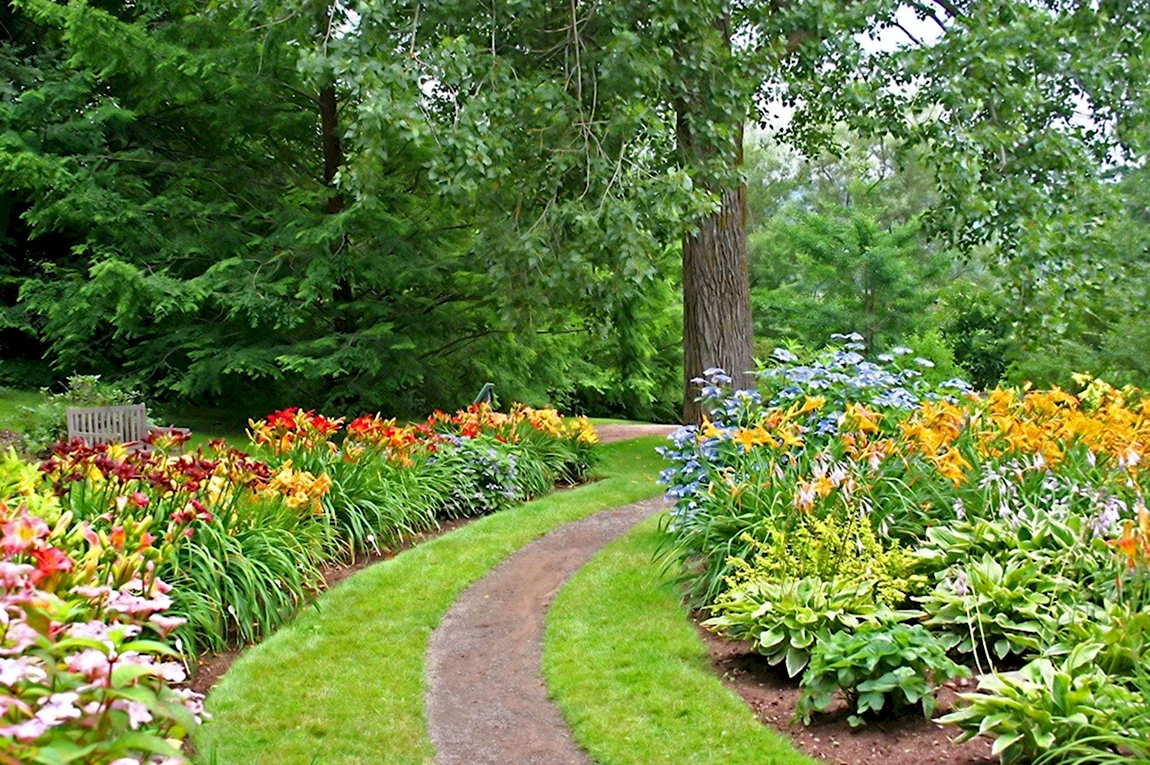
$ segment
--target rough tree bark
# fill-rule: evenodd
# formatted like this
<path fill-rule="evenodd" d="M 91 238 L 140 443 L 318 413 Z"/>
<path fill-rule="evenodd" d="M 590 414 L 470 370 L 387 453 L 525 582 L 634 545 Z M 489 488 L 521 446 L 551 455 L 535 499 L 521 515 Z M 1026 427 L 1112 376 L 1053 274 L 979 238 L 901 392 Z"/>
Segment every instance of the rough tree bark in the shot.
<path fill-rule="evenodd" d="M 700 403 L 695 400 L 699 387 L 690 381 L 701 376 L 705 369 L 719 367 L 731 376 L 736 387 L 748 387 L 752 384 L 753 358 L 753 333 L 750 302 L 749 269 L 746 242 L 746 189 L 741 185 L 737 188 L 722 190 L 722 209 L 700 222 L 697 234 L 684 237 L 683 249 L 684 350 L 685 392 L 684 423 L 699 422 L 703 413 Z"/>
<path fill-rule="evenodd" d="M 683 334 L 685 387 L 683 421 L 688 424 L 700 422 L 704 413 L 701 403 L 695 400 L 700 390 L 691 380 L 701 377 L 707 368 L 720 368 L 730 376 L 736 387 L 751 387 L 753 366 L 753 325 L 751 312 L 749 263 L 747 247 L 747 196 L 745 183 L 710 188 L 720 197 L 719 209 L 694 225 L 684 236 L 682 247 L 684 322 Z M 703 167 L 725 148 L 731 150 L 736 170 L 743 163 L 743 126 L 738 122 L 731 138 L 733 146 L 723 147 L 715 145 L 713 135 L 699 136 L 691 120 L 710 100 L 708 90 L 715 84 L 704 78 L 694 96 L 676 102 L 676 141 L 681 160 L 687 167 Z M 726 13 L 716 21 L 729 53 L 732 35 L 730 14 Z"/>
<path fill-rule="evenodd" d="M 703 375 L 704 370 L 715 367 L 723 369 L 738 387 L 748 387 L 752 384 L 753 358 L 753 329 L 750 300 L 750 282 L 746 232 L 747 198 L 745 183 L 719 190 L 721 202 L 719 210 L 697 223 L 696 230 L 683 236 L 684 359 L 685 389 L 683 422 L 698 423 L 703 415 L 701 404 L 695 400 L 700 390 L 690 381 Z M 708 147 L 697 145 L 692 136 L 685 113 L 680 106 L 678 118 L 678 142 L 688 161 L 700 159 L 713 151 Z M 736 163 L 742 163 L 742 128 L 736 131 Z"/>

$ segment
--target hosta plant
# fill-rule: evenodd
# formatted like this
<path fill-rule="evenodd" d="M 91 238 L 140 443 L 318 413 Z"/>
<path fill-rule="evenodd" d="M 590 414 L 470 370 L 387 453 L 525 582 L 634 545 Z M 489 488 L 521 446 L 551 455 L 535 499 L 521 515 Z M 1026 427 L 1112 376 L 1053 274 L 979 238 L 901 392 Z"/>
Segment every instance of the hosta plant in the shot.
<path fill-rule="evenodd" d="M 932 715 L 935 705 L 935 693 L 939 684 L 955 678 L 971 676 L 968 668 L 947 658 L 947 645 L 920 625 L 891 624 L 852 633 L 839 631 L 816 644 L 801 684 L 803 689 L 795 713 L 808 725 L 814 712 L 825 711 L 832 705 L 836 691 L 841 689 L 855 713 L 848 718 L 853 727 L 862 723 L 862 716 L 897 712 L 910 705 L 920 705 L 927 719 Z"/>
<path fill-rule="evenodd" d="M 995 738 L 992 751 L 1005 763 L 1031 762 L 1058 746 L 1069 752 L 1076 748 L 1074 744 L 1092 741 L 1109 742 L 1131 734 L 1132 728 L 1144 714 L 1146 700 L 1137 692 L 1121 685 L 1099 668 L 1095 660 L 1104 647 L 1096 643 L 1082 643 L 1058 662 L 1045 658 L 1036 659 L 1016 672 L 988 675 L 978 685 L 979 692 L 961 696 L 966 705 L 939 719 L 940 723 L 957 725 L 964 730 L 957 740 L 964 741 L 981 734 Z M 1108 742 L 1098 746 L 1103 752 L 1111 748 Z"/>
<path fill-rule="evenodd" d="M 1141 707 L 1128 707 L 1112 711 L 1117 713 L 1115 723 L 1109 731 L 1095 735 L 1061 739 L 1050 749 L 1035 759 L 1034 765 L 1129 765 L 1150 763 L 1150 718 Z M 1150 662 L 1143 661 L 1133 667 L 1131 673 L 1122 678 L 1125 686 L 1136 693 L 1142 700 L 1150 700 Z"/>
<path fill-rule="evenodd" d="M 1108 674 L 1125 676 L 1131 674 L 1143 664 L 1145 657 L 1150 657 L 1150 612 L 1124 603 L 1111 602 L 1104 606 L 1086 602 L 1065 607 L 1054 618 L 1043 620 L 1040 638 L 1044 656 L 1052 658 L 1068 655 L 1077 645 L 1084 643 L 1098 643 L 1103 647 L 1094 661 Z"/>
<path fill-rule="evenodd" d="M 915 616 L 917 612 L 893 610 L 879 602 L 871 582 L 852 583 L 829 581 L 807 577 L 777 581 L 754 581 L 729 592 L 709 609 L 715 616 L 704 623 L 709 628 L 733 638 L 753 641 L 755 650 L 765 655 L 771 664 L 784 663 L 790 677 L 797 676 L 807 665 L 816 643 L 840 631 L 851 632 L 866 624 L 874 626 L 904 620 Z"/>
<path fill-rule="evenodd" d="M 1097 533 L 1087 518 L 1080 515 L 1057 515 L 1051 511 L 1018 512 L 1009 518 L 968 519 L 928 528 L 922 544 L 913 554 L 922 569 L 936 572 L 941 579 L 949 569 L 988 555 L 1001 563 L 1010 560 L 1025 564 L 1032 563 L 1042 570 L 1065 577 L 1068 581 L 1090 579 L 1110 567 L 1113 561 L 1113 552 Z"/>
<path fill-rule="evenodd" d="M 976 662 L 1001 660 L 1013 654 L 1021 655 L 1039 653 L 1042 621 L 1053 617 L 1058 613 L 1060 598 L 1069 598 L 1074 584 L 1061 577 L 1043 572 L 1036 564 L 1009 560 L 1004 564 L 988 555 L 963 567 L 953 567 L 949 576 L 924 597 L 917 598 L 928 617 L 924 623 L 927 627 L 950 634 L 952 643 L 961 653 L 974 654 Z"/>

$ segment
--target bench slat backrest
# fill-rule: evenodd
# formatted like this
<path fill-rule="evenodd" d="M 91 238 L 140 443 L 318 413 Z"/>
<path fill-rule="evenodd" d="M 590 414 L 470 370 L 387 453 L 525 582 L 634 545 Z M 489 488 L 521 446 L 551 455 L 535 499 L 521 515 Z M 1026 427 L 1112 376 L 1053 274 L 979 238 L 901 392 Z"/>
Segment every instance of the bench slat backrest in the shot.
<path fill-rule="evenodd" d="M 80 438 L 88 444 L 119 442 L 140 442 L 149 431 L 145 404 L 84 408 L 68 408 L 67 414 L 68 439 Z"/>

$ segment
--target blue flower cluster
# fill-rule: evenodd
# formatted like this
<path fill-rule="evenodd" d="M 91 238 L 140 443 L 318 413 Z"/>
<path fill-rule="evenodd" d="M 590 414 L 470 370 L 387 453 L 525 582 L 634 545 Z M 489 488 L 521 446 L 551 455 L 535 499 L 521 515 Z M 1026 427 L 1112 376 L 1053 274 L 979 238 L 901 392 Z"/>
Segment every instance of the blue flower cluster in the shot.
<path fill-rule="evenodd" d="M 853 402 L 887 408 L 910 409 L 918 405 L 931 386 L 922 380 L 922 369 L 934 365 L 928 359 L 915 358 L 908 366 L 901 361 L 912 352 L 909 348 L 899 347 L 880 357 L 888 366 L 867 360 L 857 349 L 860 343 L 852 340 L 846 347 L 829 351 L 808 364 L 801 364 L 795 355 L 784 349 L 777 349 L 771 359 L 776 363 L 759 373 L 760 386 L 766 391 L 772 406 L 786 406 L 803 396 L 826 396 L 829 402 L 840 407 Z M 823 426 L 830 433 L 829 422 Z"/>
<path fill-rule="evenodd" d="M 458 482 L 452 486 L 446 505 L 457 510 L 459 514 L 479 514 L 497 511 L 524 498 L 518 482 L 517 456 L 483 439 L 473 439 L 450 437 L 451 446 L 442 453 L 444 458 L 458 460 L 460 464 L 455 472 Z"/>
<path fill-rule="evenodd" d="M 725 463 L 720 450 L 730 447 L 731 442 L 725 437 L 730 430 L 719 421 L 715 425 L 717 434 L 701 438 L 699 428 L 694 425 L 680 427 L 668 437 L 672 446 L 660 447 L 656 451 L 673 464 L 660 473 L 659 483 L 667 486 L 666 496 L 676 502 L 671 512 L 671 530 L 675 529 L 681 522 L 692 519 L 700 508 L 700 496 L 705 494 L 713 481 L 712 471 L 721 467 Z"/>
<path fill-rule="evenodd" d="M 684 426 L 671 435 L 671 446 L 660 448 L 660 454 L 673 464 L 661 473 L 660 482 L 667 486 L 667 496 L 676 501 L 673 523 L 691 516 L 698 508 L 698 495 L 707 490 L 714 470 L 722 468 L 720 453 L 732 445 L 728 435 L 738 428 L 757 426 L 768 408 L 788 408 L 810 397 L 825 397 L 827 405 L 802 426 L 805 441 L 835 436 L 847 405 L 858 402 L 872 409 L 913 409 L 926 399 L 940 398 L 946 390 L 959 394 L 972 389 L 965 381 L 955 378 L 935 387 L 924 379 L 922 370 L 934 366 L 927 358 L 911 358 L 913 350 L 900 346 L 878 357 L 880 363 L 867 360 L 861 353 L 865 348 L 861 334 L 832 335 L 844 343 L 817 355 L 812 361 L 804 364 L 796 354 L 782 347 L 774 350 L 768 366 L 757 374 L 757 390 L 732 390 L 731 377 L 718 367 L 706 370 L 703 377 L 692 380 L 700 389 L 700 398 L 715 429 L 713 436 L 700 439 L 697 426 Z"/>

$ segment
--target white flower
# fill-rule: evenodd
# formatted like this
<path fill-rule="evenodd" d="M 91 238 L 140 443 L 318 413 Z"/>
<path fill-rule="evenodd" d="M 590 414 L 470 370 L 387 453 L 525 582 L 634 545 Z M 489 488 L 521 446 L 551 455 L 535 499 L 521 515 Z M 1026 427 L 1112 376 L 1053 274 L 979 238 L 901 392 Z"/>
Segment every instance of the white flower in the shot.
<path fill-rule="evenodd" d="M 41 701 L 41 709 L 37 711 L 35 717 L 49 727 L 54 727 L 69 719 L 75 719 L 82 716 L 82 711 L 74 705 L 79 699 L 79 695 L 74 692 L 55 693 Z"/>
<path fill-rule="evenodd" d="M 139 702 L 125 699 L 117 699 L 112 704 L 112 708 L 127 712 L 130 727 L 134 730 L 138 729 L 140 725 L 148 723 L 153 719 L 151 713 L 145 705 Z"/>
<path fill-rule="evenodd" d="M 11 687 L 21 680 L 29 680 L 33 682 L 41 682 L 47 678 L 46 673 L 39 667 L 29 663 L 29 659 L 24 658 L 8 659 L 0 658 L 0 685 Z"/>

